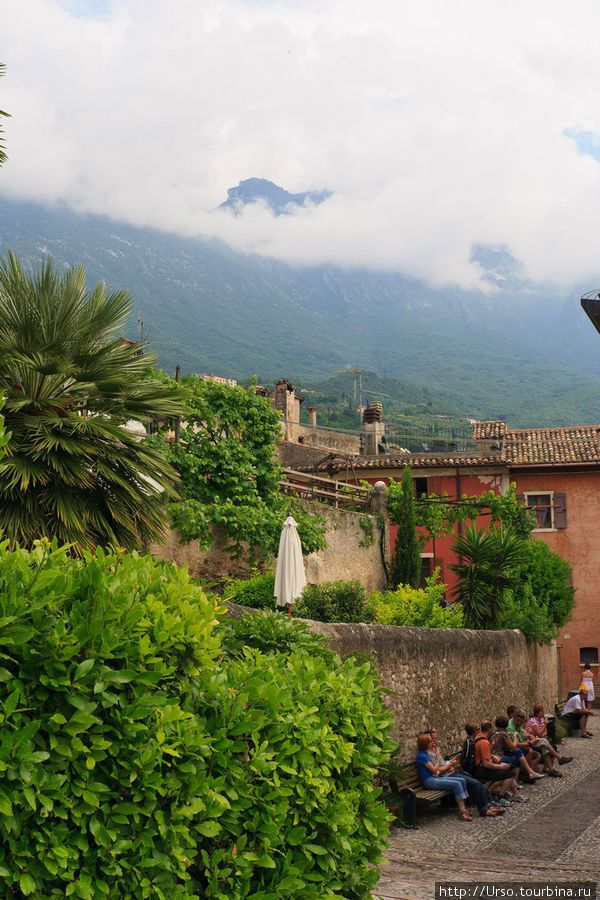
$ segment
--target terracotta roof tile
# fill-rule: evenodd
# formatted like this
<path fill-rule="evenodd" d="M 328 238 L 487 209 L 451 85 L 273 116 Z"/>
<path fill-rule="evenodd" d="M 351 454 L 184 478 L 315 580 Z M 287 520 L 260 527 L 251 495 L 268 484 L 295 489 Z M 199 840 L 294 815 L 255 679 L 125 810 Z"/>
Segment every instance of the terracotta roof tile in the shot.
<path fill-rule="evenodd" d="M 475 451 L 470 455 L 438 455 L 408 454 L 396 457 L 385 455 L 374 457 L 367 457 L 354 459 L 353 464 L 356 469 L 373 468 L 403 468 L 408 465 L 412 468 L 426 467 L 424 468 L 439 467 L 506 465 L 501 456 L 487 454 L 478 456 Z"/>
<path fill-rule="evenodd" d="M 600 429 L 598 426 L 506 430 L 501 454 L 509 466 L 523 466 L 535 464 L 551 464 L 555 465 L 594 462 L 600 462 L 600 452 L 599 447 Z"/>
<path fill-rule="evenodd" d="M 474 440 L 486 440 L 503 439 L 507 429 L 506 421 L 502 420 L 497 420 L 493 421 L 487 421 L 474 423 Z"/>

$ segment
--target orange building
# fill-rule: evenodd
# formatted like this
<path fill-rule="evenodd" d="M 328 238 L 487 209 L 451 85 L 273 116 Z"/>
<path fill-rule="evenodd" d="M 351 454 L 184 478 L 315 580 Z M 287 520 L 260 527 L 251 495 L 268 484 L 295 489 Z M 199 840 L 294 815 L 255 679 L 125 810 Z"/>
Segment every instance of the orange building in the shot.
<path fill-rule="evenodd" d="M 474 434 L 477 450 L 464 453 L 387 455 L 353 460 L 356 477 L 371 482 L 399 479 L 405 465 L 411 466 L 417 497 L 426 492 L 459 500 L 463 495 L 478 496 L 490 490 L 501 493 L 514 481 L 521 501 L 535 510 L 538 526 L 533 533 L 565 558 L 571 564 L 576 603 L 571 621 L 562 629 L 557 642 L 560 649 L 560 682 L 562 696 L 578 686 L 583 664 L 589 664 L 599 687 L 600 619 L 600 529 L 597 522 L 600 509 L 600 427 L 575 427 L 536 429 L 508 429 L 505 422 L 477 422 Z M 451 588 L 455 579 L 448 565 L 456 560 L 451 549 L 452 538 L 441 538 L 426 545 L 423 551 L 423 571 L 426 575 L 439 565 L 442 579 Z M 478 517 L 478 526 L 489 524 L 489 515 Z M 341 472 L 335 477 L 344 479 L 346 472 Z"/>

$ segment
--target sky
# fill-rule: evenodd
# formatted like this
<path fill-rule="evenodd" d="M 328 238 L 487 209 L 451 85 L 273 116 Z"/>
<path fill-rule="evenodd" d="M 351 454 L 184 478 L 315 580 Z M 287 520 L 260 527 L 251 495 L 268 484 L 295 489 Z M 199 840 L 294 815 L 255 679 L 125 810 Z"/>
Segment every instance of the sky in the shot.
<path fill-rule="evenodd" d="M 155 0 L 4 0 L 0 5 L 0 61 L 7 63 L 6 77 L 0 80 L 0 108 L 12 114 L 4 126 L 9 161 L 0 172 L 0 195 L 53 203 L 188 235 L 221 238 L 235 248 L 302 264 L 327 263 L 400 271 L 435 285 L 458 284 L 467 287 L 481 284 L 482 271 L 472 259 L 473 245 L 503 247 L 522 263 L 525 278 L 560 286 L 600 281 L 600 68 L 596 61 L 600 6 L 597 2 L 440 0 Z M 327 189 L 333 193 L 326 202 L 276 219 L 260 204 L 237 216 L 215 209 L 226 197 L 228 188 L 251 176 L 265 177 L 293 192 Z"/>

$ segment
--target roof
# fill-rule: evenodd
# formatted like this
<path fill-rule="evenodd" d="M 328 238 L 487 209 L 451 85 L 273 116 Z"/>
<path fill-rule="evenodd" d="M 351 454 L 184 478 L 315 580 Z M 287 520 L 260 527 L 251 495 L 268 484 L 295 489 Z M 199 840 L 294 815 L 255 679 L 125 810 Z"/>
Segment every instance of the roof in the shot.
<path fill-rule="evenodd" d="M 537 429 L 523 429 L 507 430 L 502 447 L 502 456 L 510 466 L 523 466 L 535 464 L 564 465 L 582 463 L 600 463 L 600 452 L 599 448 L 600 430 L 599 426 L 576 426 L 572 427 Z"/>
<path fill-rule="evenodd" d="M 458 452 L 382 454 L 378 456 L 354 458 L 352 464 L 356 470 L 401 469 L 409 465 L 412 469 L 492 467 L 507 469 L 523 468 L 535 466 L 566 466 L 586 464 L 600 465 L 600 426 L 572 426 L 556 428 L 509 429 L 505 422 L 494 421 L 475 423 L 474 438 L 480 441 L 498 440 L 498 448 Z"/>
<path fill-rule="evenodd" d="M 502 439 L 504 436 L 507 429 L 506 421 L 502 420 L 495 421 L 475 422 L 474 429 L 474 440 L 487 440 Z"/>
<path fill-rule="evenodd" d="M 498 454 L 492 454 L 478 455 L 475 450 L 467 454 L 440 455 L 424 454 L 405 454 L 394 456 L 386 454 L 373 457 L 356 458 L 353 462 L 354 467 L 358 469 L 373 468 L 403 468 L 407 466 L 414 468 L 428 468 L 435 467 L 439 468 L 473 466 L 506 465 Z"/>

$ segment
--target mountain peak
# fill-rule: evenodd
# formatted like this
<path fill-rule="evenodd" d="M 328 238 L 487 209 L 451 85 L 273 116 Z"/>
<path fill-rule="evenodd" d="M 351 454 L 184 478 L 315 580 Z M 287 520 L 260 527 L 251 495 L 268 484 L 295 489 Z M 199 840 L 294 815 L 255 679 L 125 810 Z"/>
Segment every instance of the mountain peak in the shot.
<path fill-rule="evenodd" d="M 220 204 L 219 209 L 229 209 L 236 215 L 240 213 L 246 205 L 262 201 L 267 204 L 275 216 L 293 213 L 292 207 L 301 207 L 310 204 L 317 205 L 325 201 L 332 193 L 326 190 L 318 191 L 311 191 L 293 194 L 265 178 L 252 177 L 241 181 L 237 186 L 227 190 L 227 200 Z"/>

